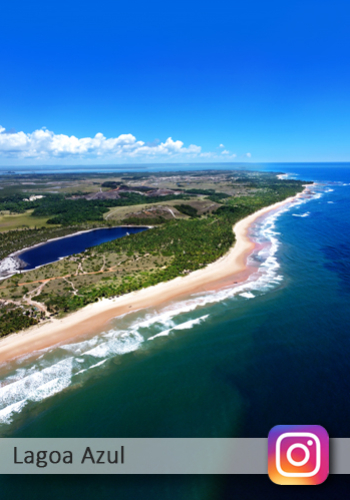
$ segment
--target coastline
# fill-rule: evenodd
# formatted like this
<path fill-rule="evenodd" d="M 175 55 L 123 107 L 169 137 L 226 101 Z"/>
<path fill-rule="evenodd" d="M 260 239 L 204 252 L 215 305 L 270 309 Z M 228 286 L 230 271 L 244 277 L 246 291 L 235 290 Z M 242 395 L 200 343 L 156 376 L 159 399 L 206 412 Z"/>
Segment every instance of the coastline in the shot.
<path fill-rule="evenodd" d="M 54 346 L 62 342 L 71 341 L 77 337 L 95 333 L 103 328 L 112 319 L 138 310 L 160 305 L 183 296 L 206 291 L 220 289 L 229 284 L 244 282 L 251 273 L 248 268 L 247 263 L 248 257 L 255 248 L 255 243 L 249 238 L 248 234 L 250 227 L 256 220 L 272 211 L 277 210 L 302 196 L 310 186 L 306 186 L 303 192 L 282 201 L 261 209 L 236 223 L 233 229 L 236 239 L 234 246 L 221 258 L 204 268 L 193 272 L 186 276 L 177 278 L 112 299 L 103 299 L 98 302 L 91 304 L 61 319 L 55 319 L 21 332 L 7 336 L 0 340 L 0 364 L 4 364 L 24 355 L 34 355 L 36 351 Z"/>

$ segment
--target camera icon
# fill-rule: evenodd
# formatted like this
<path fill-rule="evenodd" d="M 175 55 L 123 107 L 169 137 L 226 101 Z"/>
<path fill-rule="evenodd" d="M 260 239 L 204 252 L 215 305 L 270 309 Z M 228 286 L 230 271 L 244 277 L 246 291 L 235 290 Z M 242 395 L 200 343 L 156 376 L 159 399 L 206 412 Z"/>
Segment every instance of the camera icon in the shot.
<path fill-rule="evenodd" d="M 315 434 L 307 432 L 286 432 L 279 436 L 276 442 L 276 468 L 280 475 L 286 477 L 313 477 L 319 473 L 321 466 L 321 444 L 319 439 Z M 312 446 L 312 453 L 315 453 L 315 465 L 312 471 L 304 472 L 299 471 L 293 472 L 288 472 L 283 470 L 281 460 L 281 451 L 282 441 L 287 438 L 294 438 L 297 440 L 300 438 L 308 438 L 307 444 L 296 442 L 289 446 L 286 453 L 286 458 L 289 463 L 296 468 L 305 466 L 310 460 L 310 449 Z M 296 449 L 302 449 L 305 455 L 303 459 L 299 461 L 294 460 L 292 457 L 292 452 Z"/>
<path fill-rule="evenodd" d="M 329 437 L 327 432 L 322 426 L 316 425 L 277 425 L 270 430 L 268 437 L 268 475 L 272 482 L 281 485 L 317 485 L 324 482 L 328 476 L 329 472 Z"/>

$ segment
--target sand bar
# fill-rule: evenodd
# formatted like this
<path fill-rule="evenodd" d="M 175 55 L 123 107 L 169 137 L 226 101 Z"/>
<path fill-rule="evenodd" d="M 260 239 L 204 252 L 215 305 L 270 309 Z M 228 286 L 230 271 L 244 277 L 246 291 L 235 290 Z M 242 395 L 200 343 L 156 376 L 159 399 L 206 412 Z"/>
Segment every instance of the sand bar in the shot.
<path fill-rule="evenodd" d="M 111 299 L 103 299 L 87 306 L 61 319 L 53 319 L 47 322 L 16 334 L 11 334 L 0 340 L 0 364 L 5 363 L 17 358 L 54 345 L 63 342 L 70 341 L 81 335 L 88 335 L 101 331 L 108 321 L 116 317 L 145 308 L 157 306 L 186 295 L 208 290 L 214 290 L 227 285 L 228 278 L 231 283 L 240 282 L 246 279 L 250 274 L 247 268 L 247 258 L 254 249 L 254 243 L 248 236 L 249 227 L 259 218 L 282 207 L 300 197 L 303 193 L 262 209 L 239 221 L 233 228 L 236 238 L 235 244 L 226 255 L 202 269 L 193 272 L 184 277 L 179 277 L 167 282 L 162 283 L 121 296 Z"/>

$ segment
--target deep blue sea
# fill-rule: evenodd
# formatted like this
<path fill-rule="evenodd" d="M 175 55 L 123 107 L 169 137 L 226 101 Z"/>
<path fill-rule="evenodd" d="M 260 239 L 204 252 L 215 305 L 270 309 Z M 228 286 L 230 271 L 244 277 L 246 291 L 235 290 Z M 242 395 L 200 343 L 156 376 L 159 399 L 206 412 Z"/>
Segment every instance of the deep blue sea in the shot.
<path fill-rule="evenodd" d="M 253 237 L 264 244 L 264 251 L 251 257 L 261 265 L 258 273 L 248 282 L 238 288 L 188 297 L 162 307 L 134 313 L 112 321 L 101 334 L 45 351 L 34 361 L 24 360 L 9 368 L 0 382 L 0 432 L 2 436 L 27 437 L 266 437 L 271 427 L 280 424 L 318 424 L 325 427 L 331 437 L 350 437 L 350 165 L 328 165 L 274 164 L 253 167 L 286 173 L 294 177 L 317 182 L 311 197 L 294 204 L 258 223 L 252 229 Z M 350 479 L 345 476 L 330 476 L 324 484 L 316 487 L 280 487 L 271 483 L 267 476 L 99 476 L 70 477 L 3 476 L 0 480 L 1 498 L 55 499 L 80 497 L 85 499 L 208 500 L 275 498 L 338 498 L 346 496 Z"/>
<path fill-rule="evenodd" d="M 141 227 L 114 227 L 112 228 L 97 229 L 66 237 L 57 239 L 34 247 L 19 254 L 20 259 L 26 263 L 25 270 L 30 270 L 42 265 L 54 262 L 64 257 L 82 252 L 88 248 L 126 236 L 128 234 L 134 234 L 145 230 L 147 228 Z"/>

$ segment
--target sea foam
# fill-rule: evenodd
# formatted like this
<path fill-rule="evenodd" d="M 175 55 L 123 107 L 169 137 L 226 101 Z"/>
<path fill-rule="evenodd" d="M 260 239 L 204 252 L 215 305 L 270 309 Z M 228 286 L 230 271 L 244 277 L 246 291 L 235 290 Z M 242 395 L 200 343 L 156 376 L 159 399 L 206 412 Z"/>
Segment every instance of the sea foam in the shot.
<path fill-rule="evenodd" d="M 210 310 L 203 315 L 204 308 L 209 307 L 213 304 L 230 299 L 236 300 L 255 299 L 261 294 L 280 284 L 283 278 L 276 255 L 280 245 L 279 234 L 276 228 L 277 219 L 288 210 L 299 207 L 310 199 L 319 199 L 322 195 L 322 190 L 315 191 L 312 197 L 302 197 L 257 221 L 250 230 L 251 237 L 259 243 L 260 250 L 256 251 L 249 257 L 248 263 L 258 269 L 246 281 L 220 290 L 191 295 L 188 299 L 175 302 L 164 308 L 135 312 L 115 319 L 114 324 L 110 329 L 89 339 L 44 350 L 35 363 L 28 367 L 30 360 L 23 358 L 16 369 L 0 381 L 0 423 L 9 424 L 12 420 L 14 415 L 20 413 L 30 403 L 37 403 L 85 380 L 96 369 L 104 369 L 108 360 L 120 356 L 129 355 L 145 346 L 145 341 L 163 337 L 176 337 L 177 332 L 191 330 L 207 320 L 210 315 Z"/>
<path fill-rule="evenodd" d="M 292 216 L 297 217 L 302 217 L 300 218 L 308 217 L 310 214 L 310 212 L 305 212 L 307 213 L 299 214 L 294 214 L 293 212 Z"/>

